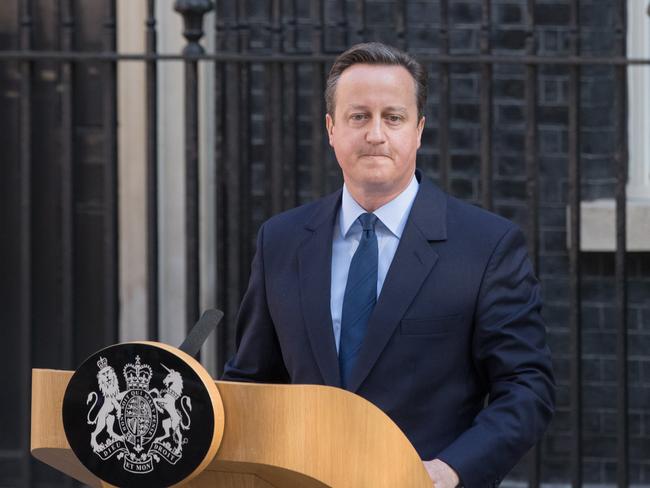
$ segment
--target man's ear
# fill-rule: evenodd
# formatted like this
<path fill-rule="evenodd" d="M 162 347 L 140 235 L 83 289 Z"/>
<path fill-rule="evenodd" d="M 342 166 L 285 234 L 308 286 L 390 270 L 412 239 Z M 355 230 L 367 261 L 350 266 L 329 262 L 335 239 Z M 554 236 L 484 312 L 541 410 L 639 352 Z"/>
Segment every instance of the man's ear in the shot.
<path fill-rule="evenodd" d="M 421 145 L 421 139 L 423 131 L 425 124 L 425 118 L 423 115 L 418 122 L 417 126 L 418 136 L 417 134 L 418 139 L 417 148 L 419 149 Z"/>
<path fill-rule="evenodd" d="M 326 128 L 330 145 L 333 146 L 333 133 L 334 121 L 330 114 L 328 112 L 325 117 Z"/>

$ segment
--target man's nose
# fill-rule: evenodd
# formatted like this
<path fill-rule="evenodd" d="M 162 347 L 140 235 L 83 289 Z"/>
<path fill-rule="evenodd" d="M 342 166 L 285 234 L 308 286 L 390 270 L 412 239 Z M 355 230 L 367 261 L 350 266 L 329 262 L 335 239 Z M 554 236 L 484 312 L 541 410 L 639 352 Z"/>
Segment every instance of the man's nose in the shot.
<path fill-rule="evenodd" d="M 368 143 L 375 144 L 380 144 L 385 142 L 385 136 L 381 118 L 377 118 L 372 121 L 368 128 L 368 131 L 366 135 L 366 139 Z"/>

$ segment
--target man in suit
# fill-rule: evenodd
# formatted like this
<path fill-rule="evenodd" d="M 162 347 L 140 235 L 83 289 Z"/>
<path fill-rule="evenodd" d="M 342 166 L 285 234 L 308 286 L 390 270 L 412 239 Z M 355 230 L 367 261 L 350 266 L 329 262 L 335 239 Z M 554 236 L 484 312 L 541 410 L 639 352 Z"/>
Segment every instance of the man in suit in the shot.
<path fill-rule="evenodd" d="M 249 284 L 238 315 L 237 352 L 225 366 L 224 380 L 321 384 L 343 387 L 364 397 L 385 411 L 405 433 L 417 450 L 437 488 L 495 486 L 544 432 L 554 409 L 554 382 L 540 309 L 540 290 L 530 265 L 521 231 L 507 220 L 446 195 L 416 169 L 416 156 L 425 122 L 426 72 L 411 56 L 381 43 L 357 44 L 337 58 L 330 73 L 326 90 L 328 138 L 344 175 L 344 187 L 332 195 L 270 218 L 260 229 Z"/>

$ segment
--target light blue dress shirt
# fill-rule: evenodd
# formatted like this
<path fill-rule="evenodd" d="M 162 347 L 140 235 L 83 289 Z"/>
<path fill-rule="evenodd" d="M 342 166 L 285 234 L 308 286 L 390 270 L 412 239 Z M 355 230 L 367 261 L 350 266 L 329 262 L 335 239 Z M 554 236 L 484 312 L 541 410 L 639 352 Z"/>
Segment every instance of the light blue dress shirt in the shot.
<path fill-rule="evenodd" d="M 362 230 L 361 225 L 357 219 L 361 214 L 366 212 L 354 199 L 344 184 L 342 195 L 342 201 L 334 227 L 332 250 L 331 283 L 331 313 L 336 346 L 338 352 L 340 337 L 342 308 L 350 263 L 359 243 Z M 375 230 L 377 235 L 378 245 L 378 260 L 377 297 L 379 298 L 387 273 L 396 251 L 419 187 L 419 183 L 414 175 L 406 189 L 392 200 L 373 212 L 378 218 Z"/>

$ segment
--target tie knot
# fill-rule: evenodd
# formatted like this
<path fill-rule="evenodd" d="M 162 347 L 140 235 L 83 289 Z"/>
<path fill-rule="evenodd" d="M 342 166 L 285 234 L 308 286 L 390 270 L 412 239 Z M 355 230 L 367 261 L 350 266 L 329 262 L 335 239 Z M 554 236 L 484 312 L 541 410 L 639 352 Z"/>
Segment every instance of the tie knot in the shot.
<path fill-rule="evenodd" d="M 377 216 L 371 213 L 362 213 L 358 218 L 361 224 L 364 231 L 368 231 L 372 230 L 373 231 L 378 218 Z"/>

